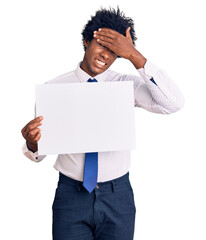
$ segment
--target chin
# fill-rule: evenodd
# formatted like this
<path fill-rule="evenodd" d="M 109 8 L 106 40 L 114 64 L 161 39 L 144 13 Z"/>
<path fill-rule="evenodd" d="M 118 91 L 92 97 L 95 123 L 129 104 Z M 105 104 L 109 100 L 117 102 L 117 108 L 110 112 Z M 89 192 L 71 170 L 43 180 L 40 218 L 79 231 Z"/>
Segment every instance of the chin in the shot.
<path fill-rule="evenodd" d="M 90 70 L 92 71 L 90 71 L 93 76 L 95 76 L 104 72 L 106 69 L 102 69 L 94 67 L 94 68 Z"/>

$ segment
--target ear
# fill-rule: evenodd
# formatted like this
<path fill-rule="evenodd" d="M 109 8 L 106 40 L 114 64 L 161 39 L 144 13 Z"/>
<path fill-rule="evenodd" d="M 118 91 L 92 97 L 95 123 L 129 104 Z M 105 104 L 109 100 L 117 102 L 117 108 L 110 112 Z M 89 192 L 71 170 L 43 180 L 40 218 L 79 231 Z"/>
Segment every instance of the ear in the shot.
<path fill-rule="evenodd" d="M 84 40 L 84 46 L 87 48 L 89 44 L 89 41 Z"/>

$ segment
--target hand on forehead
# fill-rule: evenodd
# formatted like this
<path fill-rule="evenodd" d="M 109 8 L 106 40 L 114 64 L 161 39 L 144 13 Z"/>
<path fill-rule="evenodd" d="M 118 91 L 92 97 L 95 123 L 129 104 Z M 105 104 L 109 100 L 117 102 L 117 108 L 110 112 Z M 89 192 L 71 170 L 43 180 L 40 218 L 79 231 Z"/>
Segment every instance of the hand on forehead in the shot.
<path fill-rule="evenodd" d="M 103 35 L 111 37 L 113 36 L 122 35 L 122 34 L 112 29 L 108 28 L 99 28 L 98 31 L 94 31 L 94 34 L 102 35 L 103 37 Z"/>
<path fill-rule="evenodd" d="M 134 48 L 132 39 L 130 33 L 130 27 L 128 27 L 125 32 L 125 36 L 118 32 L 114 30 L 107 28 L 101 28 L 97 30 L 99 31 L 94 31 L 93 37 L 97 40 L 97 42 L 101 44 L 106 47 L 119 56 L 128 59 L 132 52 L 134 52 Z"/>

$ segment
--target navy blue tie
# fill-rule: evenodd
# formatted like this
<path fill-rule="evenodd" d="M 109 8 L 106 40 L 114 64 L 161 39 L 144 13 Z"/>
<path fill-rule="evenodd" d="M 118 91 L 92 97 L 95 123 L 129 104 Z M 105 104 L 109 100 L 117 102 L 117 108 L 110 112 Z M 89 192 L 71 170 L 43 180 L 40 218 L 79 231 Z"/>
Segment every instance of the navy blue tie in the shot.
<path fill-rule="evenodd" d="M 90 194 L 96 186 L 97 184 L 98 165 L 98 152 L 92 152 L 90 153 L 85 153 L 85 159 L 84 174 L 83 185 L 87 190 Z M 97 80 L 95 79 L 88 79 L 88 82 L 97 82 Z"/>

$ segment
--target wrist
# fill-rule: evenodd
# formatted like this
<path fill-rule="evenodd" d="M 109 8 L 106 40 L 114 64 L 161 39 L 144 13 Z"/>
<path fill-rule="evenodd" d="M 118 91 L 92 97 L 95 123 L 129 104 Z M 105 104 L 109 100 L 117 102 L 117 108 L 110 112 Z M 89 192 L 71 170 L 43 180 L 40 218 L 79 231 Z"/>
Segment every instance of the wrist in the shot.
<path fill-rule="evenodd" d="M 26 142 L 26 143 L 28 150 L 33 152 L 33 153 L 37 151 L 38 151 L 38 149 L 37 144 L 32 144 L 28 142 Z"/>
<path fill-rule="evenodd" d="M 140 52 L 135 49 L 130 55 L 129 59 L 135 67 L 136 69 L 143 68 L 144 68 L 144 66 L 147 60 Z"/>

